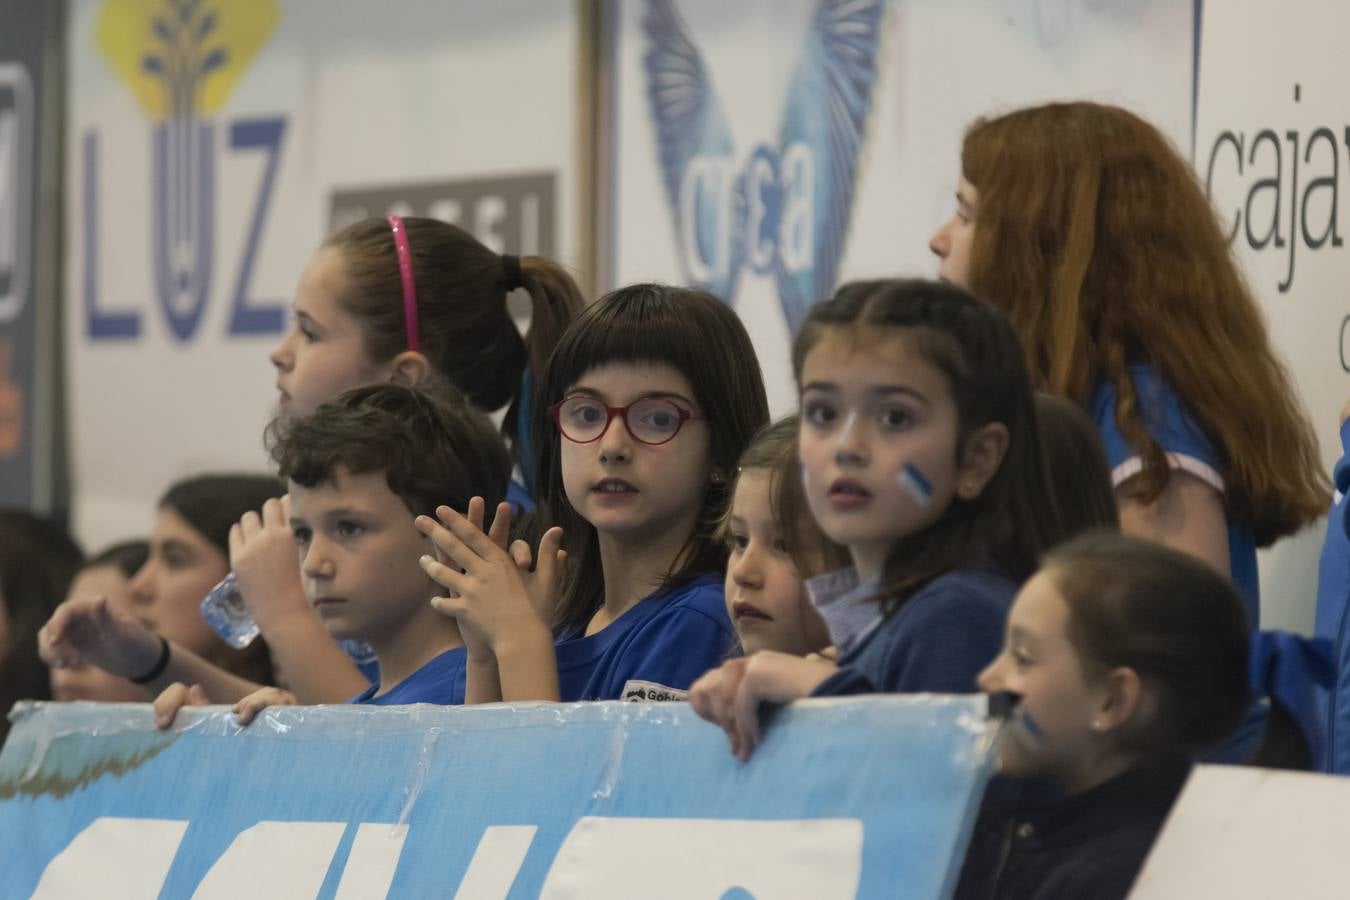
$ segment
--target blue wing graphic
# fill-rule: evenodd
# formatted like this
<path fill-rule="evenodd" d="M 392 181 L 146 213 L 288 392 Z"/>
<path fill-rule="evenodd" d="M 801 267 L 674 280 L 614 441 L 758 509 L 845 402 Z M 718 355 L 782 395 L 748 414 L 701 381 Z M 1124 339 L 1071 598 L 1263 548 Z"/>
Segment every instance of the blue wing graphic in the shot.
<path fill-rule="evenodd" d="M 782 177 L 788 188 L 782 201 L 782 223 L 777 278 L 783 313 L 793 333 L 812 304 L 833 292 L 847 232 L 854 195 L 858 161 L 877 74 L 876 56 L 885 0 L 820 0 L 804 56 L 794 73 L 780 138 Z M 800 185 L 793 197 L 792 185 Z"/>
<path fill-rule="evenodd" d="M 673 0 L 648 0 L 643 25 L 649 47 L 643 59 L 650 112 L 655 125 L 663 178 L 676 229 L 681 265 L 686 280 L 731 301 L 734 297 L 743 257 L 745 208 L 743 182 L 738 168 L 729 122 L 712 86 L 707 66 Z"/>

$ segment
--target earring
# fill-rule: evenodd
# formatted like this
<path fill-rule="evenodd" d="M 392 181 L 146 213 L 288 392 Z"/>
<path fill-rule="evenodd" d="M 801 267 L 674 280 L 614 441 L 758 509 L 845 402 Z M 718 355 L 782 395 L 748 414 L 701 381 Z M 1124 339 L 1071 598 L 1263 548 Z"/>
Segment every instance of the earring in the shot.
<path fill-rule="evenodd" d="M 720 485 L 724 482 L 724 477 L 720 471 L 713 471 L 710 477 L 710 482 L 715 485 Z"/>
<path fill-rule="evenodd" d="M 1095 731 L 1099 731 L 1103 730 L 1103 724 L 1100 718 L 1092 721 L 1092 729 Z"/>

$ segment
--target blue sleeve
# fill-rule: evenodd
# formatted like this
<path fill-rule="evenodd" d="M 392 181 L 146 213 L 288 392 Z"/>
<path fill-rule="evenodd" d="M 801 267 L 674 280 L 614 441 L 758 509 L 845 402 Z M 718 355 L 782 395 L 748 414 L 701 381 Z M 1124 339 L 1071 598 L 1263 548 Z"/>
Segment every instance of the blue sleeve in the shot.
<path fill-rule="evenodd" d="M 856 669 L 848 667 L 841 667 L 838 671 L 823 682 L 812 692 L 812 696 L 826 697 L 833 696 L 847 696 L 880 693 L 870 678 Z"/>
<path fill-rule="evenodd" d="M 698 677 L 726 661 L 733 652 L 735 636 L 723 609 L 721 617 L 699 607 L 678 604 L 658 613 L 630 638 L 609 677 L 605 692 L 607 698 L 620 698 L 628 681 L 640 681 L 679 691 L 686 691 Z"/>
<path fill-rule="evenodd" d="M 1139 412 L 1146 430 L 1165 452 L 1192 459 L 1211 469 L 1221 480 L 1222 461 L 1196 421 L 1169 386 L 1149 367 L 1131 366 L 1129 372 L 1136 391 Z M 1120 430 L 1116 420 L 1117 391 L 1109 382 L 1103 382 L 1094 396 L 1090 412 L 1100 433 L 1114 481 L 1118 467 L 1140 454 L 1141 448 L 1132 446 Z"/>

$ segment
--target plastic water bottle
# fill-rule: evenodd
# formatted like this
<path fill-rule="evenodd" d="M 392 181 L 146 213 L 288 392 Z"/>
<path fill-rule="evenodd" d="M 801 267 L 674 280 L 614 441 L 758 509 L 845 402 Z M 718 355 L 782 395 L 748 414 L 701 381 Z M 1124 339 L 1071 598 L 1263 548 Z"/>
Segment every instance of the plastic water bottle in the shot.
<path fill-rule="evenodd" d="M 216 586 L 211 589 L 201 602 L 201 615 L 208 625 L 230 646 L 239 649 L 247 647 L 258 637 L 260 630 L 254 618 L 248 609 L 238 589 L 235 573 L 231 570 Z"/>
<path fill-rule="evenodd" d="M 260 630 L 252 614 L 248 609 L 238 588 L 235 574 L 232 570 L 203 598 L 200 609 L 202 617 L 218 636 L 233 648 L 242 649 L 250 645 L 260 634 Z M 365 641 L 343 640 L 340 644 L 349 657 L 358 665 L 367 665 L 375 660 L 375 652 Z"/>

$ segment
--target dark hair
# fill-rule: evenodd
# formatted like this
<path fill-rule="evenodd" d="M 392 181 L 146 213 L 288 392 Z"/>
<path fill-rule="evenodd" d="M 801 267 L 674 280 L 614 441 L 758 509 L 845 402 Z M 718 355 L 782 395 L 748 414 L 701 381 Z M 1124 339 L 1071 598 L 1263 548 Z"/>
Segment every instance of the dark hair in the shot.
<path fill-rule="evenodd" d="M 1082 535 L 1048 554 L 1043 565 L 1070 608 L 1069 635 L 1089 674 L 1128 666 L 1156 693 L 1157 713 L 1138 738 L 1150 755 L 1195 757 L 1221 744 L 1241 723 L 1252 701 L 1248 675 L 1250 635 L 1244 604 L 1234 584 L 1197 558 L 1162 545 L 1109 532 Z M 1266 743 L 1254 762 L 1261 765 L 1304 768 L 1309 757 L 1293 719 L 1278 704 L 1274 704 L 1266 728 Z"/>
<path fill-rule="evenodd" d="M 730 487 L 732 497 L 742 474 L 748 470 L 768 471 L 771 514 L 787 547 L 788 553 L 802 578 L 851 565 L 847 549 L 831 541 L 820 529 L 809 509 L 802 484 L 798 446 L 799 416 L 794 413 L 769 424 L 757 432 L 741 457 L 736 477 Z M 724 540 L 729 538 L 730 502 L 718 531 Z"/>
<path fill-rule="evenodd" d="M 174 483 L 161 498 L 159 506 L 171 508 L 229 559 L 229 530 L 246 512 L 259 510 L 266 500 L 284 495 L 284 485 L 276 478 L 269 476 L 237 474 L 210 474 L 192 477 Z"/>
<path fill-rule="evenodd" d="M 0 510 L 0 592 L 9 626 L 9 638 L 0 648 L 0 742 L 4 739 L 9 727 L 6 715 L 14 702 L 23 699 L 43 700 L 51 697 L 48 670 L 37 654 L 37 633 L 62 601 L 83 559 L 83 553 L 68 533 L 51 521 L 24 510 Z"/>
<path fill-rule="evenodd" d="M 753 434 L 768 420 L 767 400 L 758 361 L 746 330 L 734 312 L 717 297 L 697 289 L 639 283 L 613 291 L 586 309 L 563 334 L 540 381 L 537 399 L 541 410 L 559 401 L 584 373 L 604 364 L 652 362 L 669 364 L 687 378 L 709 427 L 711 464 L 730 475 Z M 539 524 L 563 526 L 569 561 L 560 592 L 555 625 L 561 633 L 583 627 L 603 599 L 603 578 L 595 529 L 568 504 L 563 485 L 559 432 L 547 416 L 535 417 L 534 441 L 539 457 Z M 678 571 L 666 573 L 665 586 L 674 588 L 704 573 L 725 569 L 726 547 L 716 534 L 730 496 L 727 484 L 710 484 L 706 489 L 697 523 L 678 559 L 684 562 Z"/>
<path fill-rule="evenodd" d="M 158 505 L 172 509 L 214 546 L 229 561 L 229 530 L 246 512 L 259 510 L 267 500 L 282 497 L 285 489 L 281 481 L 271 476 L 252 475 L 210 474 L 192 477 L 175 483 L 166 492 Z M 222 641 L 219 646 L 220 654 L 215 661 L 231 673 L 258 683 L 273 684 L 274 676 L 269 649 L 264 640 L 257 640 L 242 650 L 230 648 Z"/>
<path fill-rule="evenodd" d="M 311 416 L 293 420 L 281 415 L 268 426 L 267 443 L 281 475 L 306 488 L 333 481 L 340 467 L 352 475 L 383 471 L 387 485 L 413 514 L 433 514 L 437 505 L 446 504 L 463 512 L 473 496 L 483 496 L 489 515 L 504 498 L 512 465 L 501 437 L 485 414 L 469 405 L 458 391 L 443 383 L 431 388 L 386 383 L 353 389 L 320 406 Z"/>
<path fill-rule="evenodd" d="M 1046 499 L 1054 502 L 1066 539 L 1094 529 L 1119 527 L 1119 516 L 1108 462 L 1098 429 L 1084 411 L 1073 401 L 1039 390 L 1034 397 L 1040 438 L 1046 462 L 1046 479 L 1049 495 Z"/>
<path fill-rule="evenodd" d="M 149 542 L 143 538 L 119 543 L 107 548 L 95 556 L 90 558 L 81 566 L 80 571 L 108 566 L 115 567 L 129 580 L 143 567 L 149 556 L 150 548 Z"/>
<path fill-rule="evenodd" d="M 420 353 L 475 406 L 490 413 L 510 403 L 502 428 L 516 453 L 529 436 L 519 433 L 520 405 L 531 399 L 521 391 L 527 366 L 537 376 L 567 325 L 585 305 L 578 286 L 561 266 L 542 256 L 519 257 L 519 285 L 531 296 L 532 312 L 529 329 L 523 339 L 508 312 L 506 298 L 516 273 L 509 273 L 503 259 L 460 227 L 430 218 L 404 217 L 417 297 Z M 361 321 L 369 354 L 378 361 L 390 359 L 407 348 L 401 277 L 390 223 L 381 217 L 356 222 L 331 235 L 324 245 L 338 250 L 351 288 L 339 299 L 345 309 Z M 527 482 L 534 477 L 528 454 L 519 454 Z"/>
<path fill-rule="evenodd" d="M 1008 446 L 998 469 L 978 497 L 969 501 L 956 497 L 933 525 L 894 544 L 883 568 L 882 601 L 889 614 L 932 579 L 987 556 L 1011 577 L 1021 582 L 1032 573 L 1041 554 L 1065 534 L 1054 509 L 1044 506 L 1048 493 L 1034 406 L 1021 346 L 1006 317 L 994 307 L 949 284 L 925 280 L 880 280 L 849 283 L 840 287 L 832 298 L 813 306 L 797 337 L 792 358 L 799 389 L 806 357 L 827 332 L 838 330 L 873 332 L 884 329 L 913 333 L 918 351 L 947 379 L 958 414 L 957 454 L 973 431 L 995 421 L 1007 426 Z"/>

